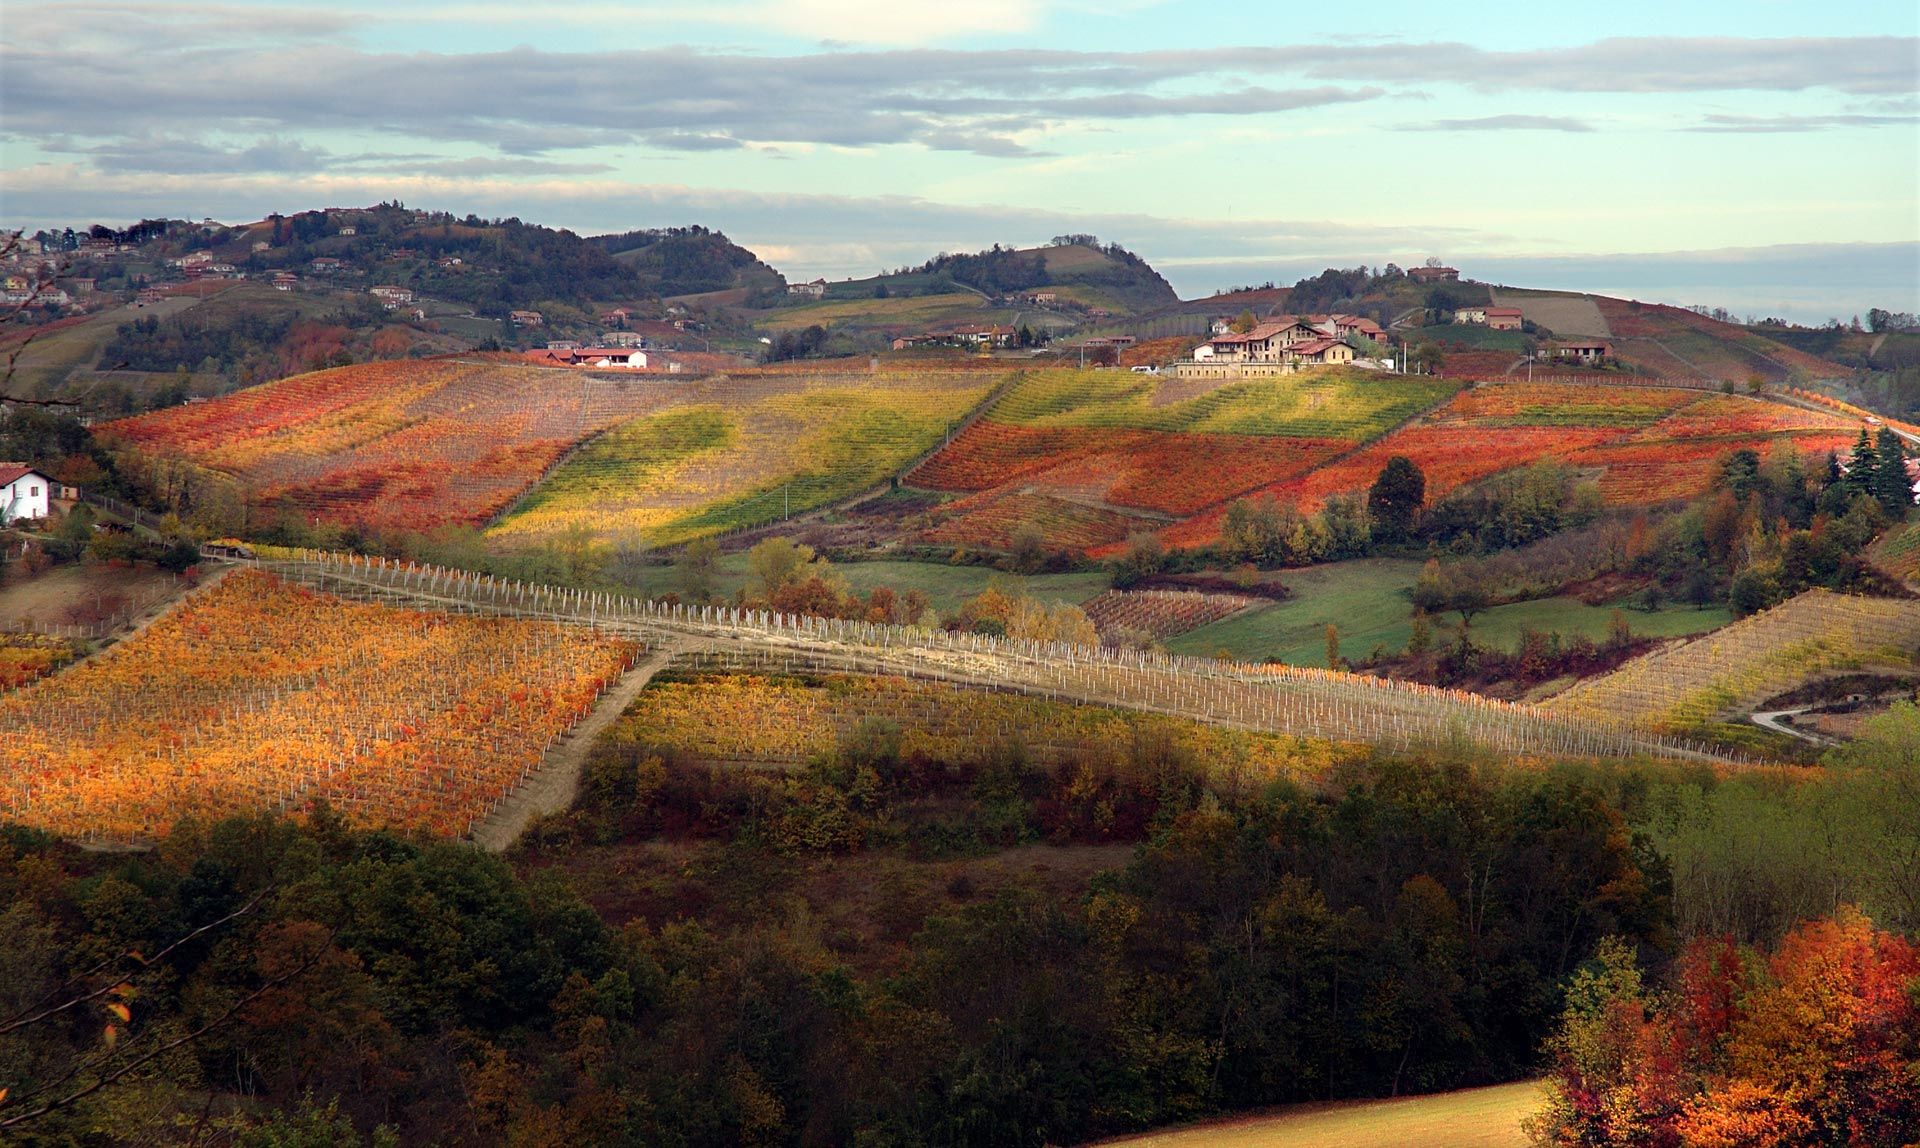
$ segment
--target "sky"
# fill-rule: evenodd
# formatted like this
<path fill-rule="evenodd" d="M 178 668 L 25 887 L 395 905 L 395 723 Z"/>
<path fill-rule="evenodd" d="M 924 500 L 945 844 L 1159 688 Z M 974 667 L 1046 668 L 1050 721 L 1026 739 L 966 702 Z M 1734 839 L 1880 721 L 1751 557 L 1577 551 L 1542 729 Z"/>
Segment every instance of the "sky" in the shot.
<path fill-rule="evenodd" d="M 693 223 L 720 228 L 794 278 L 863 276 L 949 252 L 1087 231 L 1140 252 L 1188 296 L 1345 266 L 1442 259 L 1478 279 L 1619 293 L 1815 322 L 1879 306 L 1920 312 L 1920 7 L 1909 1 L 1676 0 L 1469 6 L 1395 1 L 1313 6 L 1172 0 L 708 0 L 704 3 L 305 2 L 7 2 L 0 10 L 0 225 L 30 229 L 161 216 L 247 221 L 269 213 L 384 201 L 569 227 L 584 234 Z"/>

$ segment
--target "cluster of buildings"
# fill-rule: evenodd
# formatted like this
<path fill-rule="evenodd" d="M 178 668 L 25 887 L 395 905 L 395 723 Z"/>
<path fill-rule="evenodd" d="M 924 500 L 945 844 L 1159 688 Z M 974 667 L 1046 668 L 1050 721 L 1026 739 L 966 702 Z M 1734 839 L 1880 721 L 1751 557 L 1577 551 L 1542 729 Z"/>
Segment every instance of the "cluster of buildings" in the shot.
<path fill-rule="evenodd" d="M 1196 348 L 1187 373 L 1211 375 L 1236 369 L 1255 368 L 1243 373 L 1288 373 L 1301 367 L 1352 364 L 1361 359 L 1354 344 L 1361 339 L 1384 344 L 1389 336 L 1374 320 L 1362 316 L 1338 315 L 1282 316 L 1260 322 L 1248 331 L 1235 331 L 1225 319 L 1215 322 L 1210 340 Z"/>
<path fill-rule="evenodd" d="M 1018 329 L 1010 325 L 965 324 L 946 329 L 892 339 L 890 346 L 897 351 L 918 347 L 945 346 L 975 349 L 1004 348 L 1014 345 L 1018 339 Z"/>

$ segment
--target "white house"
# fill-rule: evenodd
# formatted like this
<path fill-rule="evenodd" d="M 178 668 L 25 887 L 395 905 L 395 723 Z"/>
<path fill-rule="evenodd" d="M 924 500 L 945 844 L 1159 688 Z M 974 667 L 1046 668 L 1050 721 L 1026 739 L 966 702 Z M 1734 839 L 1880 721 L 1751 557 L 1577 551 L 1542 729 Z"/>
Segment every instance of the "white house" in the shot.
<path fill-rule="evenodd" d="M 48 517 L 54 483 L 48 476 L 22 464 L 0 464 L 0 524 Z"/>

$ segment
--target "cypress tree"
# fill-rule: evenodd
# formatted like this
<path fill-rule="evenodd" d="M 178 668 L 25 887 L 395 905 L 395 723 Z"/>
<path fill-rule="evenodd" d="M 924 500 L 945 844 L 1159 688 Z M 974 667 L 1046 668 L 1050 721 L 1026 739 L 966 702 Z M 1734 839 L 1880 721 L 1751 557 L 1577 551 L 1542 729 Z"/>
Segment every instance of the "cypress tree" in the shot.
<path fill-rule="evenodd" d="M 1883 427 L 1878 434 L 1877 457 L 1871 492 L 1889 513 L 1898 517 L 1913 505 L 1911 484 L 1906 474 L 1904 445 L 1899 437 L 1891 428 Z"/>
<path fill-rule="evenodd" d="M 1849 491 L 1855 493 L 1871 493 L 1878 470 L 1879 458 L 1871 440 L 1867 429 L 1863 426 L 1850 455 L 1845 476 L 1845 484 Z"/>

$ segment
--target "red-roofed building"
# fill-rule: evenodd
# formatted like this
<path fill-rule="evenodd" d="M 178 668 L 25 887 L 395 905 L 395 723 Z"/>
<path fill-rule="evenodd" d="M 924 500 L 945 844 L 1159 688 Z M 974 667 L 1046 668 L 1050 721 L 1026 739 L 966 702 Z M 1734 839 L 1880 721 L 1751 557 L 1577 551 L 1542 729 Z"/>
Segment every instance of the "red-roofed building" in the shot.
<path fill-rule="evenodd" d="M 1484 311 L 1486 326 L 1496 330 L 1521 330 L 1525 324 L 1521 308 L 1487 307 Z"/>
<path fill-rule="evenodd" d="M 1417 283 L 1426 284 L 1459 280 L 1459 271 L 1455 268 L 1440 266 L 1422 266 L 1407 269 L 1407 277 Z"/>
<path fill-rule="evenodd" d="M 1613 355 L 1611 345 L 1603 341 L 1566 341 L 1553 343 L 1541 348 L 1542 359 L 1579 362 L 1585 365 L 1597 365 Z"/>
<path fill-rule="evenodd" d="M 1300 365 L 1322 365 L 1351 364 L 1356 357 L 1354 349 L 1342 340 L 1330 338 L 1320 338 L 1297 342 L 1286 347 L 1284 351 L 1287 361 Z"/>

